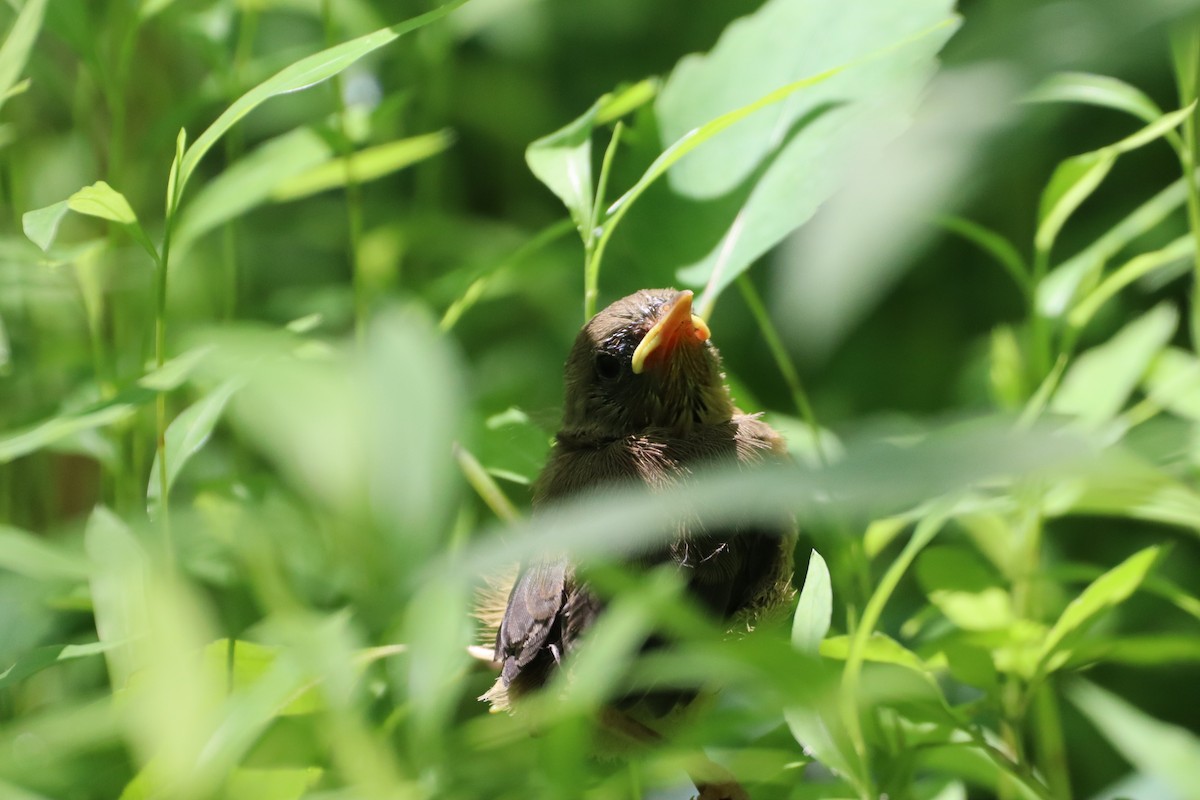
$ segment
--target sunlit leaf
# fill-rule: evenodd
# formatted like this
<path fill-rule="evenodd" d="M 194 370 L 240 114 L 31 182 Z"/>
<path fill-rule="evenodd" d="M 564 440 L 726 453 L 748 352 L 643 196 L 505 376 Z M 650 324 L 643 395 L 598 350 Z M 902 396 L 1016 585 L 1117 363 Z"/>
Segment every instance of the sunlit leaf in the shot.
<path fill-rule="evenodd" d="M 291 64 L 269 79 L 246 92 L 218 117 L 194 142 L 186 151 L 180 165 L 179 183 L 175 190 L 180 194 L 200 161 L 220 138 L 235 124 L 265 101 L 276 96 L 308 88 L 336 75 L 366 55 L 390 43 L 399 37 L 441 19 L 468 0 L 451 0 L 443 6 L 390 27 L 381 29 L 329 48 Z"/>
<path fill-rule="evenodd" d="M 793 621 L 791 638 L 793 645 L 802 652 L 815 654 L 829 630 L 832 614 L 832 590 L 829 572 L 824 560 L 818 552 L 813 550 L 810 555 L 807 571 Z"/>
<path fill-rule="evenodd" d="M 400 140 L 364 149 L 349 156 L 327 161 L 277 183 L 269 196 L 276 202 L 287 202 L 345 185 L 350 176 L 361 184 L 380 178 L 445 151 L 455 140 L 448 130 Z"/>
<path fill-rule="evenodd" d="M 1153 360 L 1174 334 L 1179 320 L 1178 312 L 1169 304 L 1160 304 L 1123 328 L 1107 342 L 1080 355 L 1066 372 L 1050 406 L 1056 412 L 1075 416 L 1087 427 L 1097 427 L 1111 420 L 1122 408 Z"/>
<path fill-rule="evenodd" d="M 526 161 L 532 173 L 563 202 L 579 230 L 584 231 L 592 216 L 594 184 L 592 173 L 591 153 L 592 135 L 603 100 L 597 100 L 585 113 L 560 129 L 536 140 L 527 147 L 525 154 Z"/>
<path fill-rule="evenodd" d="M 1143 582 L 1159 556 L 1160 548 L 1155 545 L 1138 552 L 1094 581 L 1069 603 L 1044 639 L 1038 653 L 1039 672 L 1043 673 L 1053 671 L 1069 657 L 1070 639 L 1081 631 L 1099 614 L 1125 601 Z"/>
<path fill-rule="evenodd" d="M 990 571 L 984 562 L 970 551 L 962 548 L 948 546 L 931 548 L 920 555 L 916 565 L 917 577 L 932 603 L 959 628 L 966 630 L 993 630 L 1007 628 L 1015 619 L 1009 594 L 1000 584 L 999 577 Z"/>
<path fill-rule="evenodd" d="M 8 665 L 0 664 L 4 669 L 0 671 L 0 689 L 8 688 L 43 670 L 65 661 L 99 655 L 116 646 L 114 643 L 98 643 L 75 645 L 51 645 L 37 648 L 24 654 L 14 662 Z"/>
<path fill-rule="evenodd" d="M 1136 256 L 1112 272 L 1089 294 L 1072 309 L 1068 317 L 1068 324 L 1077 329 L 1084 328 L 1101 306 L 1127 286 L 1156 270 L 1171 267 L 1183 260 L 1192 258 L 1196 247 L 1195 239 L 1190 233 L 1179 237 L 1163 248 Z"/>
<path fill-rule="evenodd" d="M 670 167 L 669 185 L 680 198 L 705 206 L 706 231 L 689 230 L 694 242 L 677 241 L 670 225 L 671 240 L 653 249 L 680 266 L 679 279 L 690 286 L 703 286 L 720 269 L 712 290 L 715 295 L 754 260 L 809 218 L 841 181 L 851 149 L 869 132 L 894 134 L 903 128 L 919 91 L 931 72 L 933 57 L 957 27 L 950 2 L 931 0 L 848 5 L 831 0 L 813 3 L 770 2 L 726 30 L 709 54 L 682 59 L 666 82 L 655 104 L 662 144 L 677 156 L 651 169 Z M 688 157 L 681 160 L 680 144 L 687 142 Z M 730 117 L 739 108 L 750 112 Z M 718 118 L 726 123 L 712 128 Z"/>

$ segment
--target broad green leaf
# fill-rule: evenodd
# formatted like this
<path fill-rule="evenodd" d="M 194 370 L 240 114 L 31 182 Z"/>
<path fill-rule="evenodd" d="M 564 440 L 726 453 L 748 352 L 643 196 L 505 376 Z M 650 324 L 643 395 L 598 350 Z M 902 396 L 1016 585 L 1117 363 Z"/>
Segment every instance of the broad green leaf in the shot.
<path fill-rule="evenodd" d="M 142 663 L 135 651 L 135 638 L 147 631 L 147 602 L 143 592 L 149 570 L 147 554 L 124 521 L 104 506 L 98 506 L 90 516 L 84 534 L 85 549 L 93 565 L 91 576 L 91 593 L 97 633 L 101 642 L 111 647 L 106 651 L 111 683 L 115 690 L 126 686 L 134 672 Z"/>
<path fill-rule="evenodd" d="M 1196 248 L 1195 238 L 1189 233 L 1179 237 L 1161 249 L 1134 257 L 1108 275 L 1098 286 L 1072 309 L 1068 317 L 1068 323 L 1077 330 L 1085 327 L 1102 305 L 1130 284 L 1150 273 L 1163 268 L 1170 267 L 1183 260 L 1192 258 Z"/>
<path fill-rule="evenodd" d="M 17 528 L 0 525 L 0 569 L 42 580 L 77 580 L 87 576 L 87 563 L 81 556 L 67 552 L 41 537 Z"/>
<path fill-rule="evenodd" d="M 794 647 L 803 653 L 816 654 L 830 627 L 832 615 L 832 593 L 830 576 L 825 561 L 816 550 L 812 549 L 803 586 L 793 620 L 791 639 Z"/>
<path fill-rule="evenodd" d="M 390 43 L 399 37 L 440 19 L 468 1 L 451 0 L 443 6 L 390 27 L 381 29 L 316 53 L 285 68 L 271 78 L 246 92 L 218 117 L 211 126 L 202 133 L 186 151 L 180 163 L 179 180 L 174 192 L 180 195 L 200 161 L 218 140 L 235 124 L 265 101 L 276 96 L 308 88 L 336 75 L 366 55 Z"/>
<path fill-rule="evenodd" d="M 1143 582 L 1159 556 L 1160 547 L 1153 546 L 1138 552 L 1098 578 L 1071 601 L 1047 634 L 1037 655 L 1038 673 L 1043 674 L 1057 670 L 1070 656 L 1070 638 L 1075 636 L 1101 613 L 1125 601 Z"/>
<path fill-rule="evenodd" d="M 594 183 L 592 175 L 592 136 L 598 113 L 604 102 L 602 97 L 580 116 L 562 128 L 531 143 L 525 151 L 526 162 L 533 174 L 563 202 L 580 232 L 585 235 L 593 213 L 594 197 Z"/>
<path fill-rule="evenodd" d="M 684 58 L 677 64 L 655 103 L 662 144 L 675 156 L 651 169 L 670 167 L 669 184 L 676 197 L 657 198 L 673 217 L 692 219 L 693 225 L 668 226 L 668 237 L 646 256 L 678 266 L 678 279 L 690 286 L 705 285 L 719 267 L 710 300 L 756 259 L 811 216 L 839 184 L 850 160 L 863 154 L 854 149 L 869 134 L 897 134 L 904 126 L 933 67 L 933 58 L 958 25 L 948 0 L 912 0 L 848 4 L 834 0 L 801 3 L 773 0 L 727 28 L 709 54 Z M 704 210 L 705 230 L 695 230 L 698 211 Z M 655 237 L 659 234 L 659 207 L 655 207 Z M 680 160 L 683 142 L 689 157 Z"/>
<path fill-rule="evenodd" d="M 271 192 L 271 199 L 278 202 L 286 202 L 345 185 L 351 175 L 356 182 L 363 183 L 380 178 L 445 151 L 454 141 L 454 135 L 447 130 L 404 139 L 364 149 L 349 156 L 331 160 L 313 167 L 306 171 L 279 182 Z"/>
<path fill-rule="evenodd" d="M 626 116 L 654 99 L 660 90 L 660 82 L 658 78 L 652 77 L 613 91 L 599 98 L 600 107 L 597 111 L 595 125 L 600 126 L 608 124 Z"/>
<path fill-rule="evenodd" d="M 916 565 L 917 578 L 932 603 L 960 629 L 974 631 L 1001 630 L 1012 624 L 1015 618 L 1009 593 L 1002 587 L 999 579 L 977 555 L 964 548 L 947 546 L 931 548 L 920 555 Z"/>
<path fill-rule="evenodd" d="M 81 189 L 68 198 L 68 207 L 78 213 L 112 221 L 125 225 L 135 224 L 137 220 L 136 215 L 123 195 L 113 189 L 105 181 L 100 181 Z"/>
<path fill-rule="evenodd" d="M 1191 731 L 1154 719 L 1123 699 L 1089 682 L 1076 681 L 1067 688 L 1067 694 L 1076 706 L 1126 759 L 1141 772 L 1162 778 L 1185 800 L 1200 800 L 1200 739 Z"/>
<path fill-rule="evenodd" d="M 1060 316 L 1073 306 L 1076 296 L 1094 287 L 1107 262 L 1132 241 L 1157 226 L 1169 215 L 1185 203 L 1187 195 L 1187 182 L 1181 177 L 1140 205 L 1132 212 L 1107 230 L 1094 242 L 1056 268 L 1042 281 L 1037 290 L 1037 307 L 1042 315 L 1054 318 Z"/>
<path fill-rule="evenodd" d="M 1170 304 L 1160 304 L 1123 328 L 1107 342 L 1080 355 L 1064 376 L 1051 404 L 1052 411 L 1077 417 L 1085 427 L 1096 428 L 1112 420 L 1120 411 L 1153 360 L 1168 342 L 1178 326 L 1179 315 Z"/>
<path fill-rule="evenodd" d="M 238 768 L 233 771 L 226 782 L 222 795 L 227 800 L 298 800 L 303 796 L 319 781 L 323 774 L 323 769 L 316 767 L 300 767 L 296 768 Z"/>
<path fill-rule="evenodd" d="M 270 140 L 228 167 L 199 190 L 179 215 L 175 236 L 175 252 L 186 252 L 192 244 L 206 233 L 266 202 L 279 184 L 305 172 L 330 158 L 332 150 L 329 144 L 311 128 L 301 127 Z"/>
<path fill-rule="evenodd" d="M 206 443 L 230 398 L 240 388 L 241 382 L 237 380 L 229 380 L 179 414 L 168 427 L 165 434 L 165 448 L 167 482 L 166 489 L 168 493 L 186 462 Z M 157 513 L 161 500 L 160 456 L 156 453 L 151 469 L 147 491 L 147 504 L 152 517 Z"/>
<path fill-rule="evenodd" d="M 1148 124 L 1163 116 L 1163 112 L 1151 98 L 1139 89 L 1119 79 L 1107 76 L 1080 72 L 1063 72 L 1051 76 L 1027 95 L 1026 101 L 1038 103 L 1079 103 L 1103 107 L 1126 112 Z"/>
<path fill-rule="evenodd" d="M 0 106 L 10 97 L 25 66 L 42 24 L 47 0 L 26 0 L 18 12 L 14 23 L 0 48 Z"/>
<path fill-rule="evenodd" d="M 880 632 L 875 632 L 865 642 L 861 654 L 864 661 L 905 667 L 923 674 L 930 672 L 930 665 L 914 653 L 892 638 Z M 835 636 L 823 641 L 820 650 L 822 656 L 839 660 L 847 660 L 851 645 L 851 639 L 847 636 Z"/>

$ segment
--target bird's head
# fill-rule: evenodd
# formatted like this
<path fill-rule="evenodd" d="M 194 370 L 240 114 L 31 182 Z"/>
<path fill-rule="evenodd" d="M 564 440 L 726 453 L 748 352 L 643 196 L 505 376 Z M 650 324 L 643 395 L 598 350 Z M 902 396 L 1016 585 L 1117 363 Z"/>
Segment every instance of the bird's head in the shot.
<path fill-rule="evenodd" d="M 615 302 L 594 316 L 582 329 L 566 362 L 565 377 L 564 433 L 573 437 L 609 439 L 635 434 L 652 427 L 687 433 L 694 425 L 727 422 L 735 411 L 722 374 L 719 354 L 710 341 L 707 324 L 692 312 L 692 291 L 642 290 Z"/>

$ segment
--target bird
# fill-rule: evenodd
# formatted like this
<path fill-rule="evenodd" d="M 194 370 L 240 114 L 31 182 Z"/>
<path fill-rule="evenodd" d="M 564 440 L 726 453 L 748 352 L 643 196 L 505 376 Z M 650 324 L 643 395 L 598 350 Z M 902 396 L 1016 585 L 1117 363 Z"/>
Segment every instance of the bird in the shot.
<path fill-rule="evenodd" d="M 699 468 L 720 463 L 756 464 L 788 458 L 784 439 L 757 415 L 744 413 L 734 405 L 708 324 L 693 312 L 693 291 L 651 288 L 633 293 L 604 308 L 582 327 L 565 362 L 563 419 L 546 464 L 533 485 L 532 513 L 568 499 L 624 484 L 641 484 L 654 493 L 688 482 Z M 492 610 L 479 616 L 495 625 L 494 660 L 501 672 L 490 690 L 482 696 L 496 710 L 511 709 L 523 696 L 543 688 L 559 668 L 567 670 L 585 633 L 604 611 L 604 604 L 572 561 L 562 554 L 547 554 L 522 566 L 502 604 L 493 592 Z M 790 600 L 795 526 L 783 525 L 777 530 L 748 525 L 711 530 L 684 519 L 672 539 L 653 550 L 629 556 L 630 566 L 676 568 L 690 598 L 728 631 L 746 630 Z M 658 740 L 654 719 L 695 695 L 679 692 L 647 718 L 609 708 L 608 723 L 635 739 Z M 711 779 L 695 780 L 703 798 L 743 797 L 733 781 Z"/>

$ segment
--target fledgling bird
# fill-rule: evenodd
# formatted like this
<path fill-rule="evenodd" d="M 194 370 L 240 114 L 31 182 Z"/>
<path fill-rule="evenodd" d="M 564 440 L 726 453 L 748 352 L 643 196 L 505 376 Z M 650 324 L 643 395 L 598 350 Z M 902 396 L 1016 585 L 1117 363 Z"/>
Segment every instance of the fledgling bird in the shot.
<path fill-rule="evenodd" d="M 725 460 L 748 464 L 787 457 L 782 438 L 756 416 L 744 414 L 733 405 L 707 324 L 692 312 L 692 291 L 642 290 L 611 304 L 583 325 L 565 365 L 565 398 L 562 425 L 547 463 L 534 486 L 533 513 L 561 499 L 623 483 L 641 482 L 653 491 L 684 482 L 701 465 Z M 696 602 L 729 629 L 749 627 L 764 612 L 782 605 L 791 597 L 793 531 L 749 528 L 707 530 L 681 523 L 679 534 L 665 546 L 633 557 L 633 563 L 645 566 L 675 564 Z M 500 677 L 484 698 L 500 709 L 545 684 L 560 665 L 566 665 L 584 633 L 604 607 L 565 557 L 551 556 L 523 567 L 509 595 L 495 639 L 495 661 L 501 665 Z"/>

